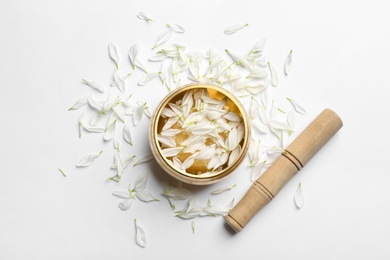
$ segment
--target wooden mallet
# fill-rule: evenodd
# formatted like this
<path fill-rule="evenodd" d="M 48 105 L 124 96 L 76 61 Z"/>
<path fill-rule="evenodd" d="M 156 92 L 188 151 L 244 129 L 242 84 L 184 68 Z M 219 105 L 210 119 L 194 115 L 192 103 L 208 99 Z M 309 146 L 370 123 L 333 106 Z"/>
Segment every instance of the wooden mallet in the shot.
<path fill-rule="evenodd" d="M 229 213 L 224 220 L 237 232 L 242 230 L 259 210 L 271 201 L 291 178 L 308 163 L 308 162 L 330 139 L 343 125 L 342 121 L 338 115 L 333 111 L 329 109 L 325 109 L 285 150 L 275 161 L 252 185 L 244 196 L 234 208 Z"/>

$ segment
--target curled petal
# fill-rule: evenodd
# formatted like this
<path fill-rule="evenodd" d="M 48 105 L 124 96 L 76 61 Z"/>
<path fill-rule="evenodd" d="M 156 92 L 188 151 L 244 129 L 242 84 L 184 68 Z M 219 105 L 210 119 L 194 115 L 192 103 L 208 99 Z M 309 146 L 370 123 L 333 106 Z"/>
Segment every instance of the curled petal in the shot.
<path fill-rule="evenodd" d="M 249 24 L 248 23 L 244 24 L 234 25 L 228 28 L 224 31 L 224 34 L 229 35 L 233 34 L 242 29 L 248 26 Z"/>
<path fill-rule="evenodd" d="M 149 16 L 144 12 L 140 11 L 142 12 L 140 12 L 137 14 L 137 18 L 139 18 L 141 20 L 148 22 L 153 22 L 152 18 L 149 17 L 151 16 Z"/>
<path fill-rule="evenodd" d="M 292 67 L 292 51 L 291 49 L 287 57 L 286 58 L 284 66 L 284 70 L 286 75 L 288 75 L 289 74 Z"/>
<path fill-rule="evenodd" d="M 292 105 L 295 111 L 300 114 L 305 115 L 307 113 L 303 106 L 301 105 L 299 101 L 296 100 L 291 98 L 287 98 L 287 99 Z"/>

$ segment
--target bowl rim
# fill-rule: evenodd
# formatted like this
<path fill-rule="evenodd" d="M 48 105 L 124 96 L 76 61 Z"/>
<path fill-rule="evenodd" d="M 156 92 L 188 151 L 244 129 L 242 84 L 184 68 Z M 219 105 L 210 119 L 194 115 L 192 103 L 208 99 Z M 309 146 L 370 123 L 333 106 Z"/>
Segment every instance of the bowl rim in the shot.
<path fill-rule="evenodd" d="M 151 149 L 154 156 L 162 168 L 175 178 L 188 183 L 199 184 L 203 184 L 202 181 L 212 183 L 220 180 L 227 176 L 239 166 L 244 159 L 249 146 L 250 132 L 250 127 L 249 118 L 244 107 L 235 95 L 226 89 L 209 83 L 190 83 L 182 86 L 174 90 L 173 90 L 164 97 L 155 110 L 151 120 L 149 135 Z M 175 96 L 192 89 L 212 89 L 221 93 L 233 102 L 237 107 L 241 115 L 244 126 L 244 140 L 240 154 L 234 162 L 230 166 L 211 174 L 197 175 L 195 174 L 182 172 L 175 168 L 172 164 L 163 154 L 157 138 L 158 134 L 158 125 L 162 111 Z"/>

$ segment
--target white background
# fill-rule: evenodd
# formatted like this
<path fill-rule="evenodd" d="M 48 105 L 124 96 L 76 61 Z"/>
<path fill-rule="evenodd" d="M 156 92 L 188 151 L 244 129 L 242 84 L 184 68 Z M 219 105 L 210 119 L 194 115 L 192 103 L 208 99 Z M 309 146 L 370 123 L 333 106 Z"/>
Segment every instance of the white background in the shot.
<path fill-rule="evenodd" d="M 0 259 L 298 259 L 389 259 L 390 219 L 390 179 L 387 165 L 389 144 L 388 123 L 389 99 L 390 39 L 388 6 L 386 1 L 205 1 L 4 1 L 0 5 L 0 122 Z M 267 38 L 266 55 L 279 71 L 280 85 L 271 91 L 279 99 L 289 96 L 299 99 L 308 111 L 307 115 L 298 117 L 297 133 L 326 107 L 334 109 L 344 121 L 344 126 L 304 169 L 287 184 L 274 200 L 255 217 L 241 233 L 234 235 L 225 225 L 222 217 L 197 218 L 195 234 L 191 231 L 191 222 L 176 218 L 167 201 L 160 195 L 163 181 L 172 180 L 153 162 L 130 168 L 120 183 L 106 182 L 105 178 L 113 173 L 110 167 L 114 150 L 111 142 L 103 142 L 101 136 L 87 133 L 78 139 L 77 120 L 81 111 L 67 112 L 68 108 L 85 93 L 96 93 L 81 83 L 81 78 L 96 79 L 108 86 L 112 79 L 113 62 L 109 59 L 107 48 L 109 42 L 116 43 L 121 52 L 123 68 L 130 68 L 127 53 L 131 44 L 138 42 L 143 46 L 145 60 L 151 53 L 150 48 L 166 23 L 177 23 L 186 28 L 186 34 L 174 36 L 170 43 L 182 43 L 190 50 L 205 51 L 211 47 L 223 53 L 226 48 L 243 54 L 262 38 Z M 205 203 L 211 190 L 236 183 L 238 187 L 211 200 L 224 206 L 234 197 L 238 201 L 250 186 L 250 171 L 245 164 L 221 183 L 206 187 L 189 187 L 201 203 Z M 150 176 L 147 189 L 160 198 L 160 202 L 144 203 L 137 200 L 129 211 L 118 210 L 119 199 L 110 194 L 114 191 L 124 189 L 146 170 Z M 136 86 L 137 79 L 142 73 L 136 70 L 128 81 L 128 90 L 138 99 L 147 100 L 152 110 L 167 92 L 158 80 L 144 87 Z M 147 136 L 149 118 L 145 118 L 133 132 L 135 145 L 124 149 L 129 153 L 141 156 L 149 151 Z M 75 165 L 82 155 L 103 150 L 101 158 L 88 168 L 78 170 Z M 148 244 L 144 249 L 135 244 L 134 217 L 146 231 Z M 303 187 L 306 200 L 304 207 L 298 210 L 294 205 L 293 196 L 299 181 Z M 293 50 L 293 69 L 288 78 L 282 74 L 283 63 L 289 50 Z M 248 27 L 233 35 L 227 36 L 222 33 L 229 25 L 249 23 Z M 148 24 L 136 18 L 138 11 L 146 11 L 156 22 Z M 69 175 L 64 178 L 57 168 L 63 168 Z"/>

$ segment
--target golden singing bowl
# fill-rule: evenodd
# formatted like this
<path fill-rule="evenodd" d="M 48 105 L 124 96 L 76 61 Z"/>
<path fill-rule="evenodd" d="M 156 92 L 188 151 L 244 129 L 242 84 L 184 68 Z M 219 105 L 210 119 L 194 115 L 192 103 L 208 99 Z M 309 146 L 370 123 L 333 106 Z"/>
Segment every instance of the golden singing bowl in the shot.
<path fill-rule="evenodd" d="M 160 103 L 152 116 L 149 132 L 149 139 L 151 150 L 158 164 L 170 175 L 178 180 L 189 184 L 200 185 L 205 185 L 217 182 L 225 178 L 237 168 L 244 159 L 249 146 L 250 130 L 250 124 L 248 117 L 244 108 L 238 99 L 231 93 L 225 89 L 214 85 L 206 84 L 189 84 L 176 89 L 169 93 Z M 205 172 L 205 162 L 195 162 L 186 173 L 175 168 L 169 159 L 164 156 L 158 139 L 158 135 L 161 131 L 165 123 L 166 119 L 162 117 L 162 110 L 170 103 L 174 103 L 177 101 L 182 99 L 186 92 L 191 90 L 196 91 L 204 91 L 201 93 L 207 93 L 209 97 L 215 100 L 220 101 L 226 98 L 225 109 L 235 113 L 241 117 L 244 130 L 243 138 L 240 143 L 241 150 L 235 161 L 228 166 L 225 164 L 222 170 L 204 174 L 196 174 L 200 172 Z M 185 160 L 189 155 L 182 154 L 180 159 Z M 186 139 L 182 135 L 175 138 L 179 138 Z"/>

